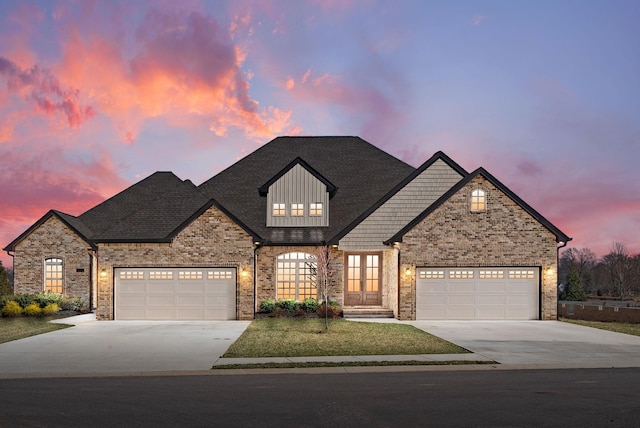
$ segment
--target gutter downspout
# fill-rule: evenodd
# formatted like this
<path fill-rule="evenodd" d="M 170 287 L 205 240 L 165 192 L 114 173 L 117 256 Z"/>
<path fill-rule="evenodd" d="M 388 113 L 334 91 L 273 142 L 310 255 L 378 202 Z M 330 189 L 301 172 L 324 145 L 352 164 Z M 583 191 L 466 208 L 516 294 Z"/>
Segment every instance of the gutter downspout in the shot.
<path fill-rule="evenodd" d="M 9 256 L 12 257 L 12 280 L 10 286 L 11 284 L 12 291 L 15 295 L 15 266 L 14 259 L 15 251 L 7 250 L 9 251 L 6 251 Z"/>
<path fill-rule="evenodd" d="M 256 241 L 258 243 L 254 246 L 253 269 L 253 277 L 254 295 L 253 314 L 254 314 L 253 318 L 255 319 L 257 303 L 257 263 L 258 251 L 263 243 Z"/>

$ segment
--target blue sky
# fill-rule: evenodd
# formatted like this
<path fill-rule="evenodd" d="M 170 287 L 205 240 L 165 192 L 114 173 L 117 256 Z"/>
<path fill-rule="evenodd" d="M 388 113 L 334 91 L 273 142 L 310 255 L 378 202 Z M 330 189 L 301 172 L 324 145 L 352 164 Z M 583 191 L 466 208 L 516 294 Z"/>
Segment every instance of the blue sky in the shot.
<path fill-rule="evenodd" d="M 278 135 L 357 135 L 416 167 L 440 149 L 470 171 L 481 165 L 574 239 L 571 245 L 604 255 L 616 240 L 635 252 L 640 251 L 640 189 L 636 165 L 640 156 L 640 1 L 384 1 L 370 0 L 244 1 L 3 1 L 0 6 L 0 239 L 5 245 L 51 208 L 76 215 L 157 170 L 169 170 L 198 184 Z M 9 266 L 12 260 L 4 254 L 0 259 Z"/>

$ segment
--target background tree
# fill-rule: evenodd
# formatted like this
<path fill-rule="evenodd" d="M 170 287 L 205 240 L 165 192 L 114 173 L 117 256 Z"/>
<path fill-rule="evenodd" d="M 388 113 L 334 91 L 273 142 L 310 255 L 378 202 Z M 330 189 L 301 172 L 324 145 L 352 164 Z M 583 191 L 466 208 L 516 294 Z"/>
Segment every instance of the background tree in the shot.
<path fill-rule="evenodd" d="M 8 273 L 2 264 L 2 261 L 0 261 L 0 295 L 8 295 L 13 294 L 13 290 L 11 285 L 9 281 Z"/>
<path fill-rule="evenodd" d="M 633 274 L 634 269 L 633 262 L 633 258 L 630 258 L 628 251 L 623 243 L 615 242 L 609 253 L 601 258 L 601 263 L 607 275 L 608 282 L 610 292 L 616 297 L 622 300 L 629 298 L 632 293 L 634 283 Z"/>
<path fill-rule="evenodd" d="M 565 300 L 572 301 L 586 301 L 586 294 L 581 284 L 580 278 L 577 269 L 571 268 L 567 276 L 567 280 L 565 288 Z"/>
<path fill-rule="evenodd" d="M 596 292 L 595 281 L 595 269 L 598 263 L 597 257 L 594 252 L 587 248 L 577 249 L 579 248 L 569 248 L 562 253 L 559 263 L 559 278 L 566 286 L 568 283 L 568 275 L 573 270 L 577 274 L 580 285 L 585 292 L 590 294 Z"/>

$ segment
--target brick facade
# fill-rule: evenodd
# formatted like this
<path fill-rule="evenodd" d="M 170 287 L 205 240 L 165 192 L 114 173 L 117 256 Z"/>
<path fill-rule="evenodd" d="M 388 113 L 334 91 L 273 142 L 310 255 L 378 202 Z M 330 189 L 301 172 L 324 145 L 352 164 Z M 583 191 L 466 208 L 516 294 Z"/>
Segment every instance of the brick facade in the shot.
<path fill-rule="evenodd" d="M 84 305 L 89 306 L 91 298 L 91 258 L 90 245 L 62 222 L 59 218 L 51 215 L 47 220 L 15 246 L 14 262 L 14 293 L 37 293 L 44 292 L 44 261 L 48 258 L 58 258 L 63 260 L 63 295 L 69 297 L 78 297 L 82 299 Z"/>
<path fill-rule="evenodd" d="M 260 301 L 267 299 L 277 299 L 276 266 L 278 256 L 284 254 L 294 252 L 299 252 L 313 254 L 317 251 L 317 247 L 313 246 L 275 246 L 271 247 L 262 247 L 257 250 L 257 274 L 256 281 L 257 295 L 256 304 L 259 305 Z M 331 266 L 329 299 L 338 302 L 342 305 L 344 292 L 343 283 L 344 266 L 343 256 L 343 252 L 331 247 L 330 252 L 330 266 Z"/>
<path fill-rule="evenodd" d="M 235 267 L 237 271 L 236 308 L 237 319 L 245 320 L 254 318 L 253 299 L 253 241 L 251 236 L 217 208 L 212 206 L 177 235 L 171 243 L 155 244 L 115 243 L 104 243 L 99 245 L 99 267 L 97 320 L 113 319 L 113 272 L 116 267 Z"/>
<path fill-rule="evenodd" d="M 541 297 L 542 319 L 552 320 L 557 318 L 557 250 L 554 235 L 506 195 L 479 174 L 449 199 L 443 203 L 404 236 L 401 244 L 400 273 L 411 269 L 412 276 L 400 275 L 400 290 L 398 318 L 406 320 L 415 319 L 416 267 L 497 266 L 528 266 L 541 268 Z M 487 193 L 487 212 L 470 212 L 470 194 L 473 189 L 484 189 Z M 550 274 L 545 269 L 550 267 L 554 271 Z"/>

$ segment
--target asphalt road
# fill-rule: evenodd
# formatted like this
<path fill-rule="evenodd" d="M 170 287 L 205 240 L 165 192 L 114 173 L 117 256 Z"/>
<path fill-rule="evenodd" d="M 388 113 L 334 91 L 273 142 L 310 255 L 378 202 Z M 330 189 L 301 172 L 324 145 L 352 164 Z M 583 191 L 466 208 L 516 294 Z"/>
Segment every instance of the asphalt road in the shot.
<path fill-rule="evenodd" d="M 319 426 L 344 427 L 541 427 L 550 426 L 611 427 L 640 427 L 640 369 L 515 370 L 507 371 L 484 370 L 319 374 L 268 374 L 138 377 L 70 378 L 45 379 L 41 378 L 0 380 L 0 427 L 38 426 L 82 427 L 87 426 L 159 427 L 172 426 L 304 427 Z"/>

